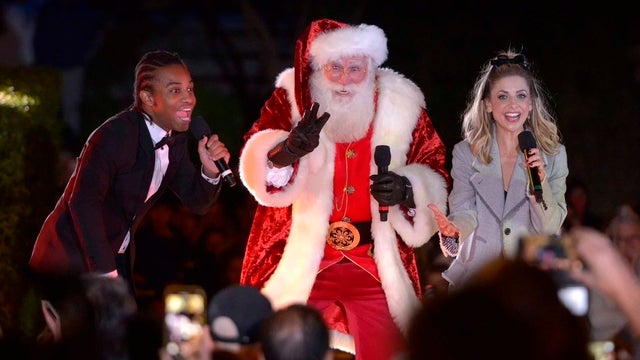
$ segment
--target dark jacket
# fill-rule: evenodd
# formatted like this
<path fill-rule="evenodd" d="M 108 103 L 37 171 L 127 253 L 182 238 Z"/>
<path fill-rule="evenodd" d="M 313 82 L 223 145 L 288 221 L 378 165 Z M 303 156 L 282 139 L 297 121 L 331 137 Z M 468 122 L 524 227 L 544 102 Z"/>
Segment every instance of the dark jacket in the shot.
<path fill-rule="evenodd" d="M 127 110 L 113 116 L 95 130 L 89 137 L 78 159 L 76 167 L 54 209 L 46 219 L 36 240 L 29 264 L 36 274 L 51 275 L 85 272 L 107 273 L 116 269 L 116 255 L 127 233 L 131 228 L 131 266 L 133 266 L 134 243 L 133 238 L 137 227 L 145 214 L 167 189 L 173 191 L 186 207 L 196 214 L 205 214 L 219 195 L 221 184 L 213 185 L 202 178 L 200 167 L 196 168 L 190 159 L 186 133 L 174 133 L 176 140 L 169 152 L 169 164 L 160 188 L 149 200 L 145 201 L 153 174 L 155 156 L 153 143 L 141 112 Z"/>

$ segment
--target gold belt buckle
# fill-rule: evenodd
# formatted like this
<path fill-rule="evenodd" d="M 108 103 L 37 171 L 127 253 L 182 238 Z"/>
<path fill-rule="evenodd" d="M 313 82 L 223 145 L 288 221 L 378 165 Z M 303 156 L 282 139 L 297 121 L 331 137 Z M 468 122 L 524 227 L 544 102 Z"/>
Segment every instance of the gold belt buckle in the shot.
<path fill-rule="evenodd" d="M 356 247 L 360 240 L 360 235 L 358 230 L 353 224 L 343 221 L 338 221 L 330 224 L 328 234 L 326 238 L 328 245 L 337 250 L 350 250 Z"/>

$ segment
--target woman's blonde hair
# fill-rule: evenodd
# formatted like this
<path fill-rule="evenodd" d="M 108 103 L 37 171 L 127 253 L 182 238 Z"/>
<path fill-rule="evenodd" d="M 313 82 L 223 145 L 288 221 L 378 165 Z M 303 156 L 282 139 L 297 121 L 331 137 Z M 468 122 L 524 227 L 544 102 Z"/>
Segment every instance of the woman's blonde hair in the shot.
<path fill-rule="evenodd" d="M 473 154 L 486 164 L 492 161 L 490 154 L 492 139 L 492 126 L 494 121 L 491 114 L 487 112 L 484 100 L 489 97 L 491 86 L 500 79 L 507 76 L 521 76 L 526 80 L 529 86 L 532 98 L 532 111 L 530 116 L 526 119 L 524 127 L 533 132 L 539 149 L 548 154 L 555 154 L 560 143 L 560 134 L 556 122 L 555 116 L 549 107 L 546 90 L 535 76 L 531 70 L 531 65 L 524 55 L 510 49 L 499 52 L 497 56 L 487 62 L 480 73 L 469 96 L 469 101 L 462 117 L 462 137 L 469 142 Z"/>

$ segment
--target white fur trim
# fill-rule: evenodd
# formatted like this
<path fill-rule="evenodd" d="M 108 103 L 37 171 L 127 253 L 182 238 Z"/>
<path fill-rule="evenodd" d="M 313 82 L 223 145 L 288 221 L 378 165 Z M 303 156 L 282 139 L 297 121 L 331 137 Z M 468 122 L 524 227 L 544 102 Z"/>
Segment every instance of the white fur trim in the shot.
<path fill-rule="evenodd" d="M 349 26 L 340 28 L 318 35 L 316 39 L 312 42 L 310 50 L 311 65 L 315 70 L 319 69 L 330 61 L 336 60 L 345 56 L 366 55 L 371 57 L 376 67 L 381 65 L 387 58 L 388 53 L 387 44 L 387 39 L 383 31 L 378 26 L 362 24 L 357 26 Z"/>
<path fill-rule="evenodd" d="M 320 144 L 314 151 L 302 158 L 299 163 L 296 182 L 305 183 L 304 188 L 296 192 L 296 198 L 292 205 L 292 223 L 289 235 L 280 261 L 273 274 L 265 284 L 262 291 L 270 300 L 275 310 L 297 302 L 306 302 L 313 286 L 319 265 L 324 253 L 330 213 L 333 206 L 333 183 L 335 146 L 331 144 L 321 135 Z"/>
<path fill-rule="evenodd" d="M 288 89 L 287 96 L 289 103 L 292 107 L 291 111 L 292 115 L 292 119 L 299 119 L 301 113 L 299 110 L 298 105 L 295 98 L 295 93 L 293 90 L 295 87 L 295 73 L 294 68 L 289 68 L 284 70 L 277 76 L 275 86 L 283 88 Z"/>
<path fill-rule="evenodd" d="M 426 240 L 436 233 L 438 229 L 433 213 L 426 205 L 434 204 L 440 209 L 446 209 L 447 193 L 446 181 L 439 173 L 425 165 L 419 164 L 411 164 L 405 167 L 393 171 L 402 176 L 406 176 L 412 185 L 416 207 L 416 212 L 413 218 L 413 226 L 406 220 L 404 214 L 397 205 L 392 207 L 389 212 L 389 220 L 393 223 L 394 227 L 407 245 L 414 247 L 422 246 L 425 242 L 425 235 L 427 236 Z"/>
<path fill-rule="evenodd" d="M 439 206 L 445 206 L 447 196 L 446 183 L 443 177 L 432 169 L 422 164 L 412 164 L 392 171 L 408 178 L 414 190 L 414 200 L 416 204 L 416 212 L 412 224 L 407 221 L 399 206 L 392 206 L 389 210 L 388 223 L 392 225 L 386 226 L 374 217 L 372 224 L 372 230 L 375 246 L 374 254 L 377 266 L 391 315 L 403 333 L 407 334 L 410 322 L 414 313 L 418 310 L 421 304 L 414 291 L 411 280 L 405 271 L 395 243 L 395 232 L 397 232 L 406 244 L 413 247 L 418 247 L 426 243 L 437 230 L 437 226 L 432 213 L 426 205 L 433 203 Z"/>
<path fill-rule="evenodd" d="M 239 160 L 239 174 L 242 181 L 248 190 L 254 197 L 259 204 L 274 207 L 286 207 L 291 205 L 305 185 L 304 179 L 298 180 L 282 188 L 281 191 L 273 192 L 267 192 L 266 182 L 265 180 L 268 169 L 267 164 L 267 155 L 268 151 L 287 138 L 288 132 L 282 130 L 268 129 L 253 134 L 247 141 L 245 145 L 245 149 L 242 153 Z M 301 161 L 299 167 L 303 172 L 307 164 Z"/>
<path fill-rule="evenodd" d="M 372 146 L 383 144 L 389 145 L 392 153 L 389 169 L 408 178 L 412 184 L 414 192 L 414 199 L 417 205 L 412 224 L 407 221 L 399 206 L 390 206 L 388 222 L 380 222 L 379 217 L 374 215 L 372 222 L 372 233 L 376 250 L 374 255 L 384 291 L 389 305 L 389 311 L 402 332 L 406 334 L 412 317 L 421 304 L 413 289 L 413 285 L 404 268 L 395 241 L 395 231 L 399 234 L 407 245 L 417 247 L 427 242 L 437 229 L 431 210 L 426 206 L 431 202 L 441 207 L 446 205 L 447 192 L 445 179 L 434 170 L 422 164 L 406 164 L 406 154 L 412 141 L 413 130 L 425 104 L 423 93 L 414 83 L 400 74 L 390 69 L 379 69 L 377 73 L 379 90 L 379 99 L 372 139 Z M 371 205 L 372 213 L 376 212 L 378 205 L 372 198 Z M 372 162 L 372 172 L 378 171 Z"/>
<path fill-rule="evenodd" d="M 372 137 L 372 152 L 376 145 L 385 144 L 390 146 L 392 156 L 389 169 L 408 177 L 412 184 L 417 207 L 414 219 L 415 227 L 405 219 L 398 206 L 390 207 L 388 222 L 379 222 L 378 205 L 372 198 L 370 204 L 372 215 L 372 233 L 376 249 L 374 256 L 392 317 L 402 332 L 406 334 L 411 318 L 420 305 L 411 281 L 404 269 L 396 243 L 395 232 L 400 233 L 407 245 L 416 246 L 426 243 L 436 230 L 431 210 L 426 207 L 431 202 L 442 208 L 446 208 L 446 185 L 444 179 L 432 169 L 422 164 L 406 164 L 406 154 L 412 141 L 412 134 L 425 103 L 423 94 L 412 81 L 389 69 L 378 69 L 379 101 Z M 331 210 L 335 147 L 321 134 L 320 147 L 301 159 L 296 181 L 306 182 L 305 188 L 287 199 L 296 199 L 291 210 L 294 221 L 281 259 L 274 273 L 264 286 L 263 292 L 272 302 L 276 309 L 297 301 L 305 303 L 315 280 L 319 263 L 323 254 L 328 220 Z M 295 107 L 293 69 L 287 69 L 278 76 L 277 85 L 286 89 L 292 106 L 292 119 L 300 118 Z M 241 176 L 245 179 L 250 172 L 263 170 L 249 169 L 251 162 L 241 157 Z M 264 150 L 253 161 L 256 167 L 263 168 L 269 146 L 263 145 Z M 264 187 L 264 179 L 254 181 L 248 187 L 252 194 L 257 193 L 255 187 Z M 377 167 L 372 156 L 369 173 L 377 173 Z"/>
<path fill-rule="evenodd" d="M 330 329 L 329 333 L 330 337 L 330 348 L 337 349 L 355 355 L 355 343 L 353 338 L 351 335 L 343 333 L 333 329 Z"/>

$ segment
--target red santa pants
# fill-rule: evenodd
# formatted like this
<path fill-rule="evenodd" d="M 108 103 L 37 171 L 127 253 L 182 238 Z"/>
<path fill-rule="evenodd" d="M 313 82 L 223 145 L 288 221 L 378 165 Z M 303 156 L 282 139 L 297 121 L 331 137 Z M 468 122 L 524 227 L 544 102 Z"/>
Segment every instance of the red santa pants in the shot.
<path fill-rule="evenodd" d="M 356 354 L 356 360 L 389 360 L 399 355 L 405 348 L 404 338 L 390 315 L 387 302 L 380 283 L 373 276 L 351 261 L 343 261 L 328 267 L 318 274 L 308 300 L 308 304 L 320 310 L 330 328 L 350 333 L 354 338 Z M 346 323 L 347 329 L 343 328 L 340 323 Z"/>

